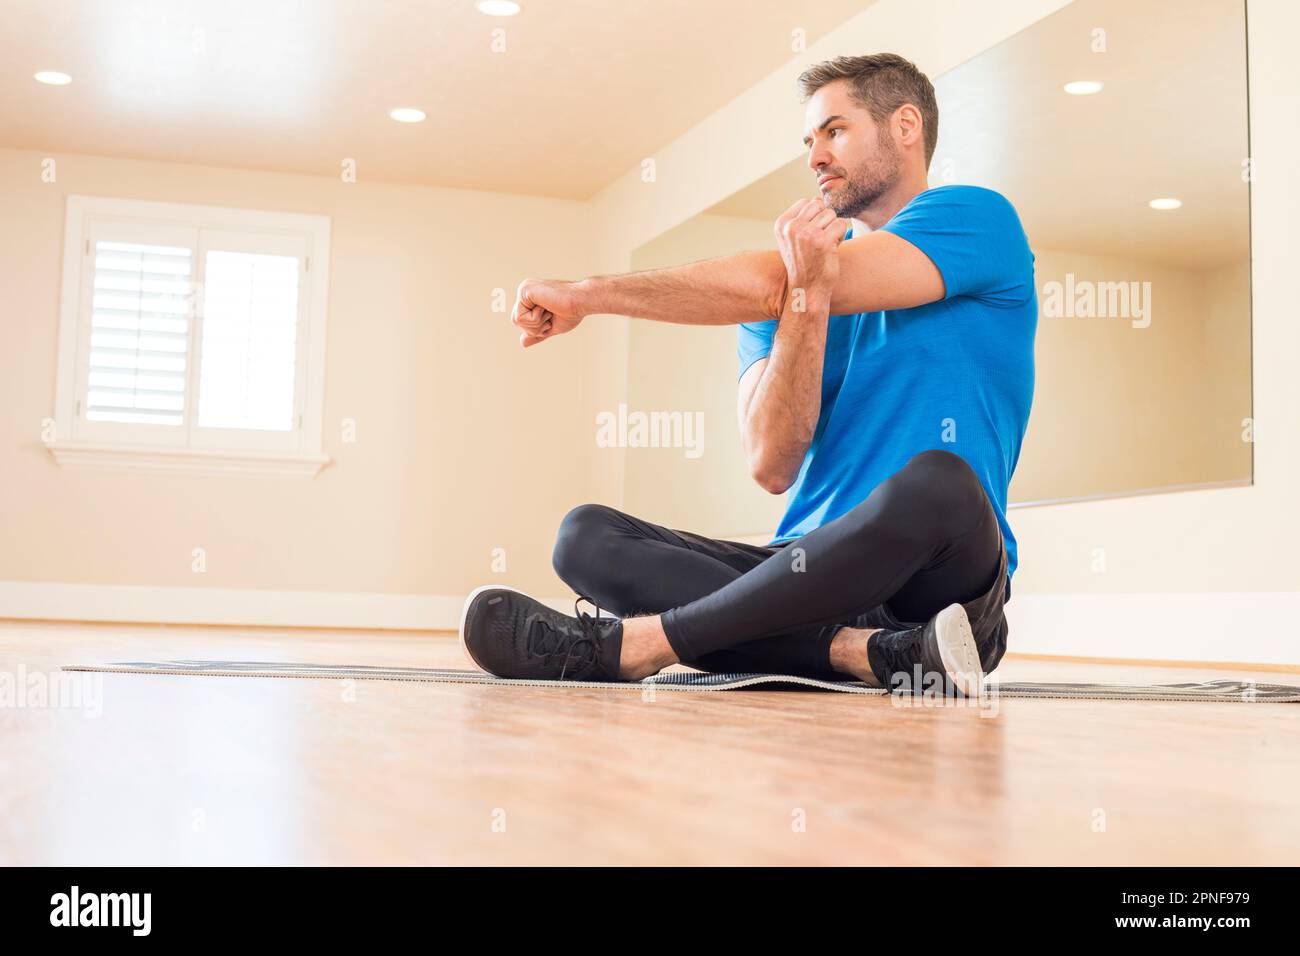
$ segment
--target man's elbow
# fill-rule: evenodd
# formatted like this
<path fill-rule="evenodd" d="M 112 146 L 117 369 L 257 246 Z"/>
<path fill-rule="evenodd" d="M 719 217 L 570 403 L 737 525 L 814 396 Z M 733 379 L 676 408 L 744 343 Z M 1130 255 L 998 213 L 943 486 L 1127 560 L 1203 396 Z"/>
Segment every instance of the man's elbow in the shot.
<path fill-rule="evenodd" d="M 776 261 L 779 267 L 774 269 L 767 285 L 765 300 L 763 305 L 765 316 L 769 319 L 779 320 L 784 313 L 787 298 L 789 291 L 789 278 L 783 263 L 778 254 Z"/>
<path fill-rule="evenodd" d="M 751 463 L 751 475 L 754 481 L 764 490 L 773 495 L 780 495 L 785 493 L 793 483 L 795 475 L 789 473 L 787 469 L 780 468 L 771 463 L 757 460 Z"/>

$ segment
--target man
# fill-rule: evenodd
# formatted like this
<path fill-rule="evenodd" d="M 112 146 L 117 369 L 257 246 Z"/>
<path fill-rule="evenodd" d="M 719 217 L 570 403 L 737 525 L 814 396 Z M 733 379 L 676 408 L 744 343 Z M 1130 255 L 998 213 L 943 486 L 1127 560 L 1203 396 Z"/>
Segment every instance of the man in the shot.
<path fill-rule="evenodd" d="M 513 318 L 526 348 L 572 330 L 588 315 L 612 314 L 694 325 L 739 324 L 739 417 L 753 478 L 769 492 L 791 494 L 775 539 L 764 548 L 671 530 L 600 505 L 581 505 L 563 519 L 553 555 L 556 571 L 576 592 L 620 618 L 563 615 L 510 588 L 481 587 L 467 600 L 461 626 L 463 647 L 476 663 L 499 676 L 588 680 L 639 680 L 679 661 L 707 670 L 782 673 L 860 680 L 889 688 L 976 694 L 1005 651 L 1007 628 L 1003 610 L 1016 564 L 1015 540 L 1005 518 L 1006 496 L 1031 408 L 1037 314 L 1032 253 L 1013 206 L 996 192 L 969 186 L 928 187 L 927 172 L 937 142 L 938 113 L 932 84 L 912 63 L 894 54 L 834 58 L 802 73 L 808 159 L 822 198 L 797 202 L 775 223 L 779 252 L 749 252 L 668 269 L 570 282 L 527 280 L 520 287 Z M 851 217 L 871 227 L 861 235 L 844 233 Z"/>

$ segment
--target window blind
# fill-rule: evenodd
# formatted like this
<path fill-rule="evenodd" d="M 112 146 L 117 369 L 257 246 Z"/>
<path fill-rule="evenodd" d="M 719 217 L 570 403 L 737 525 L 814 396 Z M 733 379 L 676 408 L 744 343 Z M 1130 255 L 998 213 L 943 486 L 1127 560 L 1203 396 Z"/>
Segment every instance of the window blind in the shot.
<path fill-rule="evenodd" d="M 190 248 L 100 240 L 95 243 L 86 416 L 91 421 L 178 425 L 184 422 L 189 324 L 193 307 L 192 252 Z"/>

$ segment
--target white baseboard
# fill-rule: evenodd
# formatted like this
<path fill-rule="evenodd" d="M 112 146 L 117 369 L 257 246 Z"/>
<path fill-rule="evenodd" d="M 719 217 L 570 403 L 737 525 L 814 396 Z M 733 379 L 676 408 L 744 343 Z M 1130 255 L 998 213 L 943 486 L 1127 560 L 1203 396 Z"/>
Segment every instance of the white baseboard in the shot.
<path fill-rule="evenodd" d="M 1300 665 L 1300 592 L 1213 592 L 1209 593 L 1065 594 L 1016 594 L 1008 605 L 1009 652 L 1098 658 Z M 70 584 L 66 583 L 0 581 L 0 618 L 138 623 L 412 630 L 447 630 L 457 628 L 464 596 Z M 544 602 L 560 610 L 572 610 L 572 598 L 544 597 Z"/>
<path fill-rule="evenodd" d="M 291 627 L 420 630 L 457 629 L 465 596 L 261 590 L 243 589 L 74 584 L 70 583 L 0 581 L 0 618 L 35 620 L 67 620 L 104 622 Z M 572 608 L 572 598 L 540 598 L 546 603 L 560 610 Z"/>
<path fill-rule="evenodd" d="M 1005 609 L 1009 625 L 1008 652 L 1101 658 L 1300 665 L 1300 592 L 1206 592 L 1198 593 L 1072 594 L 1015 594 Z"/>

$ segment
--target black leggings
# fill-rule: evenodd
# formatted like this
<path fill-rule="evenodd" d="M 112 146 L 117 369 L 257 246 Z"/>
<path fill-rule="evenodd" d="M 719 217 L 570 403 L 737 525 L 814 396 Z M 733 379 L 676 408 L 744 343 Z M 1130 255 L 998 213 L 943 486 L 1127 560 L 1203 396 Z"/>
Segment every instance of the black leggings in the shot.
<path fill-rule="evenodd" d="M 790 543 L 769 547 L 717 540 L 652 524 L 602 505 L 576 507 L 562 521 L 553 555 L 554 570 L 573 590 L 622 617 L 659 613 L 670 644 L 682 662 L 712 671 L 758 671 L 833 676 L 828 651 L 835 632 L 842 626 L 875 627 L 922 623 L 953 602 L 979 602 L 978 620 L 972 620 L 985 672 L 993 671 L 1005 650 L 1006 630 L 1002 609 L 1005 585 L 1005 552 L 997 516 L 972 468 L 956 454 L 936 449 L 918 454 L 851 511 Z"/>

